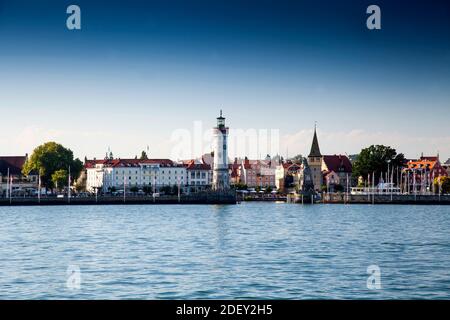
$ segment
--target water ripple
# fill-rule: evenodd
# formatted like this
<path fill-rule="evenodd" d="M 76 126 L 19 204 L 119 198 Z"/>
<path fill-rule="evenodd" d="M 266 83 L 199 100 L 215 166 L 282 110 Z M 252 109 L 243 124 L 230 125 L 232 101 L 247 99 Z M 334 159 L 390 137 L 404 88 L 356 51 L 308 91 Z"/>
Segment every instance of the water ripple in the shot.
<path fill-rule="evenodd" d="M 78 206 L 40 208 L 36 207 L 0 207 L 0 260 L 0 299 L 263 299 L 450 299 L 450 224 L 448 207 L 432 206 L 362 206 L 327 205 L 305 206 L 280 203 L 244 203 L 236 206 L 104 206 L 100 207 Z M 374 264 L 380 266 L 382 289 L 374 291 L 366 288 L 367 267 Z M 79 266 L 81 273 L 80 289 L 67 288 L 67 269 L 69 265 Z"/>

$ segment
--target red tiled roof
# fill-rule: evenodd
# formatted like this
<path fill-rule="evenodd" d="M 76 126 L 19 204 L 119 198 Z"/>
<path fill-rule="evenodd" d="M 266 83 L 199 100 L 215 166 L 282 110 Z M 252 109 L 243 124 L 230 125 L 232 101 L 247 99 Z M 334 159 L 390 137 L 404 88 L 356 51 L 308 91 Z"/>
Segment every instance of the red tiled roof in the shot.
<path fill-rule="evenodd" d="M 419 168 L 433 169 L 437 162 L 436 160 L 430 160 L 424 159 L 426 160 L 422 160 L 412 161 L 412 160 L 407 163 L 407 168 L 410 169 L 421 169 Z"/>
<path fill-rule="evenodd" d="M 283 163 L 283 166 L 285 170 L 289 171 L 293 172 L 291 171 L 296 171 L 300 170 L 301 166 L 301 165 L 294 163 Z"/>
<path fill-rule="evenodd" d="M 344 155 L 323 155 L 323 160 L 327 167 L 329 171 L 340 172 L 348 172 L 348 173 L 352 172 L 352 165 L 348 157 Z"/>
<path fill-rule="evenodd" d="M 437 156 L 421 156 L 420 160 L 433 161 L 437 161 L 439 160 Z"/>
<path fill-rule="evenodd" d="M 196 163 L 193 161 L 187 165 L 186 169 L 189 170 L 211 170 L 211 166 L 207 164 L 203 163 L 199 164 L 200 163 Z"/>
<path fill-rule="evenodd" d="M 1 157 L 0 158 L 0 171 L 2 175 L 7 175 L 8 169 L 9 167 L 9 170 L 10 174 L 15 175 L 20 175 L 21 173 L 22 168 L 25 163 L 27 156 L 3 156 Z"/>
<path fill-rule="evenodd" d="M 436 157 L 435 156 L 436 160 L 430 160 L 429 161 L 427 157 L 422 157 L 420 158 L 425 160 L 410 160 L 406 165 L 406 169 L 404 170 L 416 170 L 423 169 L 431 171 L 437 174 L 443 175 L 447 176 L 448 174 L 444 168 Z"/>

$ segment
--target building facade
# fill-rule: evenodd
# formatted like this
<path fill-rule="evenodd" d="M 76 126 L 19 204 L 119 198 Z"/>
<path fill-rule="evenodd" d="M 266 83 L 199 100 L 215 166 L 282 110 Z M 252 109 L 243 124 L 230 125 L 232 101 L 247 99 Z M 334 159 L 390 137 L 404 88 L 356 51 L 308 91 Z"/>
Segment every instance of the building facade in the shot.
<path fill-rule="evenodd" d="M 212 184 L 212 173 L 211 166 L 205 163 L 201 163 L 194 161 L 196 160 L 191 160 L 189 163 L 185 164 L 187 177 L 186 181 L 187 181 L 186 187 L 188 192 L 195 192 L 204 191 L 210 189 Z"/>
<path fill-rule="evenodd" d="M 134 187 L 141 189 L 144 187 L 149 187 L 155 192 L 159 192 L 162 187 L 171 186 L 180 186 L 181 190 L 185 190 L 187 183 L 186 166 L 176 163 L 168 159 L 111 159 L 97 160 L 93 160 L 86 160 L 85 164 L 86 174 L 86 188 L 88 192 L 93 192 L 97 191 L 106 192 L 113 190 L 122 190 Z"/>
<path fill-rule="evenodd" d="M 323 180 L 329 192 L 339 191 L 350 192 L 351 185 L 352 165 L 350 159 L 344 155 L 323 155 L 322 160 L 322 168 Z"/>
<path fill-rule="evenodd" d="M 275 176 L 276 172 L 276 167 L 271 160 L 250 160 L 246 157 L 243 161 L 240 167 L 239 173 L 240 175 L 239 180 L 244 184 L 251 188 L 257 188 L 255 187 L 264 188 L 275 188 L 276 186 Z"/>
<path fill-rule="evenodd" d="M 293 191 L 298 184 L 299 175 L 301 168 L 301 164 L 295 163 L 288 161 L 285 162 L 281 161 L 281 163 L 276 167 L 275 172 L 275 184 L 278 191 L 285 192 Z"/>
<path fill-rule="evenodd" d="M 22 175 L 22 169 L 29 155 L 24 156 L 4 156 L 0 157 L 0 196 L 10 196 L 10 192 L 12 196 L 30 195 L 38 191 L 39 185 L 39 176 L 37 172 L 32 172 L 27 176 Z"/>
<path fill-rule="evenodd" d="M 441 164 L 438 156 L 422 156 L 416 160 L 409 160 L 406 165 L 406 166 L 402 171 L 402 181 L 403 189 L 410 193 L 419 193 L 423 194 L 429 192 L 435 192 L 434 179 L 440 177 L 449 176 L 447 171 Z"/>

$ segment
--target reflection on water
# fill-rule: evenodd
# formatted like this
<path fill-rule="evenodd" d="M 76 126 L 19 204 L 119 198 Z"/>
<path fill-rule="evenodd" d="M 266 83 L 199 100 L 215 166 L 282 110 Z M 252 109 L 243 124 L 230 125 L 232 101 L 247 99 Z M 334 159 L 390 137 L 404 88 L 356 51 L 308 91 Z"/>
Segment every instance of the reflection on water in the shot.
<path fill-rule="evenodd" d="M 450 298 L 450 208 L 437 206 L 301 205 L 278 203 L 244 203 L 234 206 L 191 206 L 185 205 L 30 207 L 0 208 L 0 299 L 72 299 L 118 299 L 137 298 L 143 299 L 218 298 L 263 298 L 300 299 L 323 298 L 388 298 Z M 381 273 L 381 290 L 367 289 L 367 268 L 371 265 L 379 266 Z"/>

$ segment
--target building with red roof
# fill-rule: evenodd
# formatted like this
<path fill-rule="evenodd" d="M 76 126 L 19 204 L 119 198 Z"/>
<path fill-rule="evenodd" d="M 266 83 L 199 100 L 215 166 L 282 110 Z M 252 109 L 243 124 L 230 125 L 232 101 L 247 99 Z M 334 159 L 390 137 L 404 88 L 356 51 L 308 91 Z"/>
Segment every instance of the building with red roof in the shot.
<path fill-rule="evenodd" d="M 335 191 L 335 189 L 339 189 L 347 192 L 351 187 L 352 164 L 350 160 L 347 156 L 343 155 L 322 155 L 322 170 L 323 180 L 327 186 L 327 189 L 331 192 Z"/>
<path fill-rule="evenodd" d="M 212 182 L 212 169 L 210 165 L 206 163 L 196 160 L 191 160 L 183 164 L 186 168 L 186 172 L 187 176 L 186 180 L 187 182 L 186 186 L 188 192 L 197 192 L 206 190 L 211 188 Z"/>
<path fill-rule="evenodd" d="M 38 189 L 38 173 L 32 172 L 27 176 L 22 175 L 22 169 L 28 157 L 27 153 L 25 156 L 0 156 L 0 195 L 5 195 L 9 192 L 8 189 L 11 189 L 13 195 L 18 195 L 27 194 Z"/>
<path fill-rule="evenodd" d="M 156 193 L 163 187 L 168 186 L 172 187 L 175 185 L 184 190 L 187 184 L 186 180 L 186 167 L 182 164 L 176 163 L 169 159 L 120 159 L 107 158 L 100 160 L 95 159 L 91 160 L 85 160 L 86 180 L 86 187 L 87 191 L 92 192 L 99 190 L 103 192 L 107 192 L 115 189 L 122 190 L 133 187 L 140 189 L 147 187 L 151 187 Z"/>

